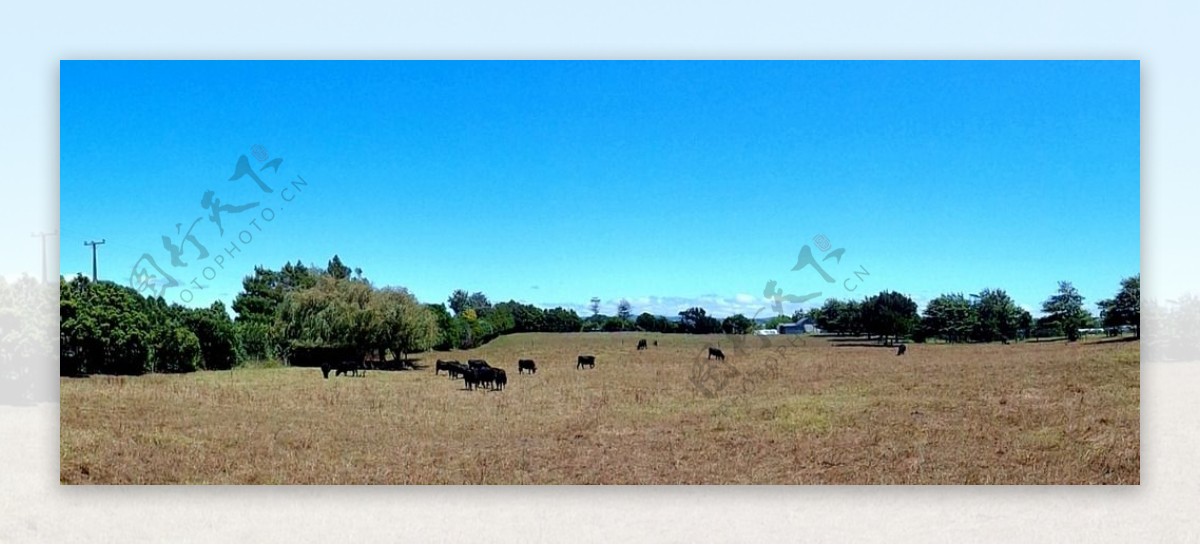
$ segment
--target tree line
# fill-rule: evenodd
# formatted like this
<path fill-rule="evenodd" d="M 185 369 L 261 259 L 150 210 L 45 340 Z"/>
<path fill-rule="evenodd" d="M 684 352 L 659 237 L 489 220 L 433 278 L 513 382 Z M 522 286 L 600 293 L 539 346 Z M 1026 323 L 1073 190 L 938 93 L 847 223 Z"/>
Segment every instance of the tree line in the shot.
<path fill-rule="evenodd" d="M 1140 339 L 1140 274 L 1122 280 L 1114 298 L 1099 301 L 1100 317 L 1096 317 L 1084 308 L 1084 298 L 1070 282 L 1059 282 L 1058 290 L 1042 303 L 1042 312 L 1046 315 L 1035 320 L 1027 310 L 1020 308 L 1003 289 L 988 288 L 970 296 L 959 293 L 942 294 L 927 303 L 923 312 L 918 315 L 916 303 L 906 296 L 893 292 L 883 292 L 860 301 L 829 299 L 821 306 L 804 313 L 824 331 L 840 335 L 860 335 L 877 336 L 883 342 L 909 337 L 916 342 L 939 340 L 946 343 L 1007 341 L 1036 337 L 1065 337 L 1072 342 L 1080 337 L 1080 329 L 1132 327 Z"/>
<path fill-rule="evenodd" d="M 472 349 L 502 334 L 524 332 L 636 331 L 665 333 L 746 334 L 756 329 L 755 321 L 741 314 L 718 320 L 698 306 L 683 310 L 675 320 L 646 313 L 633 317 L 630 303 L 621 299 L 614 317 L 599 313 L 599 298 L 592 298 L 592 316 L 581 318 L 575 310 L 561 307 L 546 309 L 514 301 L 493 304 L 484 293 L 454 290 L 444 303 L 423 303 L 403 287 L 375 287 L 360 268 L 350 268 L 335 255 L 324 268 L 295 261 L 275 270 L 256 266 L 231 304 L 234 319 L 219 300 L 207 308 L 188 308 L 109 282 L 94 282 L 83 276 L 60 280 L 60 370 L 63 375 L 175 372 L 230 369 L 247 361 L 288 361 L 294 354 L 309 349 L 341 349 L 379 361 L 405 359 L 408 354 L 429 350 Z M 903 294 L 887 291 L 856 301 L 828 300 L 820 307 L 767 321 L 765 328 L 810 317 L 821 330 L 837 334 L 869 335 L 887 343 L 908 337 L 918 342 L 935 339 L 947 342 L 989 342 L 1045 334 L 1077 338 L 1078 329 L 1095 326 L 1139 325 L 1139 276 L 1124 279 L 1115 297 L 1100 302 L 1101 314 L 1099 321 L 1083 310 L 1083 297 L 1066 281 L 1043 305 L 1044 317 L 1035 321 L 1002 290 L 989 288 L 968 297 L 960 293 L 939 295 L 918 315 L 916 303 Z"/>
<path fill-rule="evenodd" d="M 238 363 L 240 350 L 237 333 L 223 303 L 215 302 L 208 308 L 194 309 L 175 304 L 168 305 L 162 297 L 144 297 L 134 289 L 109 282 L 94 282 L 82 275 L 68 281 L 60 277 L 60 374 L 67 376 L 98 373 L 113 374 L 140 374 L 148 372 L 187 372 L 203 369 L 229 369 Z"/>

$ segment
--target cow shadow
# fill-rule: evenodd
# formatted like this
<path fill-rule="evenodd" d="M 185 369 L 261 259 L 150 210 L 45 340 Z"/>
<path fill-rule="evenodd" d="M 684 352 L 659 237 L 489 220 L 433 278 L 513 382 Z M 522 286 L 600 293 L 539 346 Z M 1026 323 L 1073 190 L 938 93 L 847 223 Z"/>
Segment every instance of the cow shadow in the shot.
<path fill-rule="evenodd" d="M 833 347 L 858 347 L 873 348 L 894 349 L 899 343 L 894 342 L 885 344 L 875 340 L 867 339 L 863 337 L 829 337 L 827 339 Z"/>
<path fill-rule="evenodd" d="M 1129 336 L 1127 337 L 1108 338 L 1096 341 L 1095 344 L 1102 344 L 1117 343 L 1132 342 L 1140 340 L 1137 336 Z"/>
<path fill-rule="evenodd" d="M 848 342 L 846 343 L 840 343 L 833 345 L 838 348 L 857 347 L 871 348 L 892 349 L 896 349 L 898 345 L 894 343 L 890 345 L 882 344 L 871 342 Z"/>
<path fill-rule="evenodd" d="M 407 359 L 395 359 L 382 362 L 373 362 L 371 369 L 378 371 L 418 371 L 428 369 L 430 365 L 421 363 L 422 358 L 409 358 Z"/>

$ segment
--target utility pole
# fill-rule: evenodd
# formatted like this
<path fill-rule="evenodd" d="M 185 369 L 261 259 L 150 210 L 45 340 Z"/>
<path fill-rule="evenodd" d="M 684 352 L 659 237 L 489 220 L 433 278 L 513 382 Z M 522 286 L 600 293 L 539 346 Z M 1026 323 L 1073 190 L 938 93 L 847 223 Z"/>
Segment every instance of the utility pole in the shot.
<path fill-rule="evenodd" d="M 100 241 L 85 241 L 84 244 L 86 246 L 92 246 L 93 262 L 93 282 L 97 282 L 97 246 L 105 243 L 106 242 L 105 238 Z"/>
<path fill-rule="evenodd" d="M 58 231 L 54 232 L 50 233 L 41 232 L 32 234 L 31 237 L 41 237 L 42 249 L 42 279 L 43 283 L 47 283 L 46 270 L 46 236 L 58 236 Z"/>

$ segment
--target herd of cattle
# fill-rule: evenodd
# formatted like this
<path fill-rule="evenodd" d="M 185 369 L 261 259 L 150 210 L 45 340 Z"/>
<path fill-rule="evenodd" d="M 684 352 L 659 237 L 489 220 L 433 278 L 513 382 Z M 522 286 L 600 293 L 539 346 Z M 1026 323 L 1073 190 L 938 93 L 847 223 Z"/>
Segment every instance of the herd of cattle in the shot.
<path fill-rule="evenodd" d="M 445 371 L 450 378 L 455 379 L 461 378 L 464 382 L 464 389 L 469 390 L 484 388 L 494 390 L 503 390 L 507 383 L 507 377 L 504 369 L 490 366 L 485 360 L 479 359 L 468 360 L 466 366 L 455 360 L 446 361 L 438 359 L 435 364 L 435 375 Z M 519 359 L 518 364 L 518 374 L 535 374 L 537 370 L 536 361 L 529 359 Z M 595 355 L 580 355 L 577 360 L 577 369 L 595 368 Z"/>
<path fill-rule="evenodd" d="M 435 374 L 440 374 L 441 371 L 446 371 L 451 378 L 463 378 L 467 390 L 477 389 L 482 387 L 495 390 L 503 390 L 507 383 L 507 377 L 504 369 L 491 367 L 485 360 L 479 359 L 468 360 L 467 365 L 463 365 L 456 361 L 444 361 L 440 359 L 436 361 Z M 519 373 L 526 368 L 523 363 L 528 362 L 534 372 L 536 368 L 531 360 L 521 360 Z"/>
<path fill-rule="evenodd" d="M 465 365 L 455 361 L 445 361 L 438 359 L 435 364 L 435 375 L 445 371 L 451 379 L 463 379 L 465 390 L 485 388 L 493 390 L 503 390 L 507 384 L 507 376 L 504 369 L 491 366 L 483 359 L 469 359 Z M 365 369 L 361 362 L 343 361 L 335 364 L 321 363 L 321 370 L 327 380 L 332 370 L 336 376 L 341 375 L 358 376 L 365 373 Z M 533 374 L 537 372 L 537 366 L 533 359 L 521 359 L 517 361 L 518 374 Z M 577 357 L 576 369 L 595 368 L 596 360 L 595 355 L 581 355 Z M 708 347 L 708 359 L 725 360 L 725 354 L 718 348 Z M 640 339 L 635 349 L 640 350 L 648 349 L 649 345 L 646 339 Z M 898 355 L 903 355 L 906 349 L 905 345 L 900 345 Z M 656 339 L 652 346 L 659 346 Z"/>

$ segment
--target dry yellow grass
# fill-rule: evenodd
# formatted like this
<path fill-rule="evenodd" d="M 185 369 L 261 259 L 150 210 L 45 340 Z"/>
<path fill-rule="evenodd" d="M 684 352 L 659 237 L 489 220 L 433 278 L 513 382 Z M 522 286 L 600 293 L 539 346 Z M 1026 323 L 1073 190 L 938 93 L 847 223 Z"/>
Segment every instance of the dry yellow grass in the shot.
<path fill-rule="evenodd" d="M 775 338 L 771 348 L 750 337 L 740 350 L 726 337 L 620 334 L 509 335 L 470 353 L 423 354 L 424 371 L 371 372 L 364 378 L 321 378 L 320 370 L 291 368 L 197 373 L 191 375 L 61 379 L 61 482 L 66 483 L 305 483 L 677 484 L 756 483 L 772 484 L 1052 484 L 1085 483 L 1137 484 L 1139 480 L 1139 342 L 1024 343 L 1011 345 L 909 345 L 908 356 L 843 340 L 807 338 L 797 347 Z M 432 360 L 480 357 L 508 370 L 509 384 L 505 392 L 464 392 L 461 382 L 433 375 Z M 725 366 L 704 360 L 704 349 L 719 342 L 729 357 Z M 528 357 L 538 361 L 538 374 L 518 376 L 515 361 Z M 596 354 L 595 370 L 575 370 L 576 355 Z M 635 352 L 636 338 L 658 339 L 660 346 Z"/>

